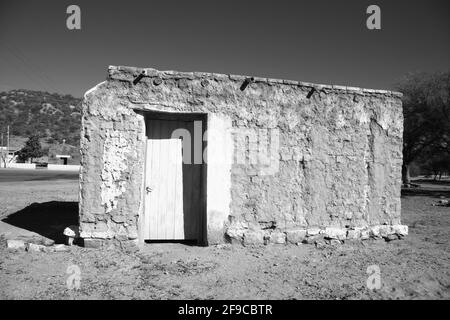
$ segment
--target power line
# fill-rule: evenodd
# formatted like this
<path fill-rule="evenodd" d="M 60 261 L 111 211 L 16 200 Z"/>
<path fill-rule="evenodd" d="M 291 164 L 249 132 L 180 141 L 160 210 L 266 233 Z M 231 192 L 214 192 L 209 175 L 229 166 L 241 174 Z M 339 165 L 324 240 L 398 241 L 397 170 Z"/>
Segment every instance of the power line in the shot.
<path fill-rule="evenodd" d="M 34 65 L 30 62 L 28 62 L 26 57 L 19 49 L 15 47 L 10 43 L 8 43 L 4 42 L 3 44 L 10 54 L 24 64 L 25 68 L 28 72 L 32 74 L 44 84 L 47 88 L 47 91 L 50 87 L 51 91 L 50 89 L 49 91 L 57 92 L 57 91 L 53 85 L 53 81 L 40 69 L 35 65 Z"/>
<path fill-rule="evenodd" d="M 31 83 L 33 83 L 37 85 L 42 85 L 40 79 L 30 73 L 29 70 L 17 61 L 6 55 L 4 55 L 4 58 L 8 60 L 10 64 L 11 64 L 23 75 L 31 81 Z M 45 85 L 44 85 L 47 90 L 49 88 Z M 13 89 L 16 87 L 10 86 Z"/>

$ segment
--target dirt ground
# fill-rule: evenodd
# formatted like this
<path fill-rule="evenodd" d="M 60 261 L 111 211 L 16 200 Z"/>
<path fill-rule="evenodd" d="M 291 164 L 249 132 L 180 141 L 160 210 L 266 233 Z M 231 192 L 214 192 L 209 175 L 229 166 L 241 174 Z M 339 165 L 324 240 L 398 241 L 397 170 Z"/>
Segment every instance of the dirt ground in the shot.
<path fill-rule="evenodd" d="M 0 240 L 0 299 L 7 299 L 450 299 L 450 207 L 431 206 L 442 196 L 450 197 L 450 184 L 430 185 L 424 183 L 421 188 L 407 191 L 402 198 L 402 211 L 403 223 L 409 226 L 410 234 L 405 239 L 391 242 L 367 240 L 319 249 L 311 245 L 290 246 L 274 245 L 255 248 L 228 245 L 205 247 L 198 247 L 179 244 L 147 244 L 141 251 L 96 250 L 73 246 L 66 252 L 46 253 L 42 252 L 10 251 L 6 249 L 5 240 Z M 5 178 L 5 173 L 0 171 L 0 218 L 17 226 L 48 236 L 55 237 L 53 230 L 60 228 L 77 214 L 77 200 L 78 194 L 76 177 L 70 175 L 48 176 L 36 179 L 22 178 Z M 367 267 L 377 265 L 380 271 L 381 289 L 371 290 L 367 287 Z M 38 225 L 42 215 L 51 225 L 51 218 L 56 221 L 51 230 Z M 79 289 L 74 288 L 74 276 L 79 271 Z M 24 223 L 24 219 L 19 217 L 32 217 L 33 223 Z"/>

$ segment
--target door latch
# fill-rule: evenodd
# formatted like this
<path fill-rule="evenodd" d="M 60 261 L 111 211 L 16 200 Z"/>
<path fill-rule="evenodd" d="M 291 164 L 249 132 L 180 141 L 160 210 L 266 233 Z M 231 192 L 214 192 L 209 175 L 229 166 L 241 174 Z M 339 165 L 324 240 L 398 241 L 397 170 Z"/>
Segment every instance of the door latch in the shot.
<path fill-rule="evenodd" d="M 149 193 L 153 191 L 153 189 L 147 186 L 146 188 L 146 192 Z"/>

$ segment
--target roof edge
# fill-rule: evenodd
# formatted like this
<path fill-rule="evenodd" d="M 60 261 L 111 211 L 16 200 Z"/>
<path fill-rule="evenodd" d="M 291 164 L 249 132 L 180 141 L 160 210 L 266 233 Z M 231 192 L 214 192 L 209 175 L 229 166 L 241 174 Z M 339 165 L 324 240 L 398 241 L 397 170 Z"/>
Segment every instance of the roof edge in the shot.
<path fill-rule="evenodd" d="M 132 77 L 136 77 L 141 74 L 145 77 L 157 77 L 179 79 L 183 78 L 192 80 L 210 78 L 237 81 L 244 81 L 245 79 L 252 78 L 254 82 L 259 82 L 271 84 L 277 84 L 292 85 L 313 88 L 320 90 L 325 89 L 354 93 L 367 94 L 376 94 L 400 97 L 404 96 L 401 92 L 386 90 L 372 89 L 357 87 L 337 85 L 318 84 L 300 81 L 269 78 L 240 75 L 199 72 L 186 72 L 167 70 L 169 71 L 162 71 L 151 68 L 143 68 L 127 66 L 111 66 L 108 67 L 108 79 L 125 80 L 131 80 Z"/>

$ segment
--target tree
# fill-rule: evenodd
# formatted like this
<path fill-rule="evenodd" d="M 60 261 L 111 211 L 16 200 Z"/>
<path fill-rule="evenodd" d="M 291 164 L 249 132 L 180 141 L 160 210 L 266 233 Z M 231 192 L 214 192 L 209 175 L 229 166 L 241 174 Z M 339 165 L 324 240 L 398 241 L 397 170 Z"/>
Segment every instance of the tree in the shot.
<path fill-rule="evenodd" d="M 2 149 L 0 152 L 0 168 L 6 168 L 6 163 L 8 155 L 8 151 Z"/>
<path fill-rule="evenodd" d="M 430 175 L 433 175 L 435 180 L 436 180 L 438 177 L 440 181 L 443 174 L 448 174 L 450 171 L 450 154 L 448 153 L 443 152 L 438 154 L 437 154 L 430 157 L 423 161 L 422 168 L 422 169 Z"/>
<path fill-rule="evenodd" d="M 41 145 L 39 141 L 39 136 L 35 135 L 31 135 L 33 136 L 30 136 L 25 145 L 22 149 L 18 151 L 18 156 L 19 160 L 26 162 L 28 159 L 33 160 L 33 158 L 38 158 L 43 156 L 44 154 Z"/>
<path fill-rule="evenodd" d="M 403 94 L 404 131 L 403 140 L 403 156 L 402 177 L 403 183 L 410 184 L 409 169 L 411 163 L 420 157 L 430 157 L 441 152 L 450 152 L 450 72 L 434 74 L 418 73 L 408 75 L 397 87 Z"/>

